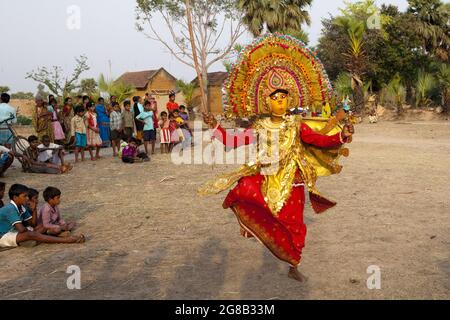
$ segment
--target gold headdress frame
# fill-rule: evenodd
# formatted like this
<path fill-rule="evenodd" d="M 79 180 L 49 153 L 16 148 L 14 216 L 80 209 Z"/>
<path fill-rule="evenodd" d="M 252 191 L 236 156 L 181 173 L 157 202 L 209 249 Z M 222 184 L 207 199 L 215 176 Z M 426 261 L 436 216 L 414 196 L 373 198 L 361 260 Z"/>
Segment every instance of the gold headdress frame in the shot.
<path fill-rule="evenodd" d="M 232 70 L 224 86 L 225 97 L 224 98 L 225 114 L 230 117 L 246 117 L 269 112 L 267 102 L 267 96 L 277 88 L 282 88 L 288 91 L 291 102 L 290 107 L 307 108 L 314 104 L 331 101 L 332 93 L 332 88 L 322 64 L 315 54 L 301 41 L 290 36 L 278 34 L 266 34 L 256 40 L 244 49 Z"/>

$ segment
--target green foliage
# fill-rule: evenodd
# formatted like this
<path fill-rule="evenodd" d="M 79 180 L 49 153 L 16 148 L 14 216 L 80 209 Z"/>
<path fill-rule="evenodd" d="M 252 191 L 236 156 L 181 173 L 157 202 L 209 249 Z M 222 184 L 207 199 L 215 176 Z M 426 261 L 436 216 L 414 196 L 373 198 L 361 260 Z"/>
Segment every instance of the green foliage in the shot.
<path fill-rule="evenodd" d="M 398 73 L 387 85 L 385 85 L 382 91 L 382 103 L 385 103 L 390 106 L 399 108 L 399 112 L 402 106 L 406 101 L 406 88 L 403 86 L 401 78 Z"/>
<path fill-rule="evenodd" d="M 436 82 L 434 77 L 430 74 L 420 70 L 415 87 L 416 91 L 416 107 L 429 106 L 431 103 L 431 95 L 433 90 L 436 89 Z"/>
<path fill-rule="evenodd" d="M 111 96 L 113 95 L 117 97 L 117 103 L 121 103 L 128 98 L 135 92 L 135 88 L 131 85 L 125 84 L 124 82 L 112 79 L 108 79 L 102 74 L 101 74 L 98 81 L 98 90 L 97 95 L 100 96 L 100 93 L 107 93 Z"/>
<path fill-rule="evenodd" d="M 27 126 L 32 124 L 32 119 L 21 115 L 18 115 L 17 118 L 17 123 L 20 125 L 25 125 L 23 126 L 27 125 Z"/>
<path fill-rule="evenodd" d="M 72 72 L 71 76 L 64 76 L 64 72 L 61 66 L 54 66 L 50 68 L 44 67 L 40 67 L 26 74 L 26 78 L 31 79 L 39 83 L 44 85 L 56 96 L 68 96 L 74 90 L 80 86 L 77 83 L 82 73 L 90 69 L 87 63 L 87 57 L 83 55 L 79 56 L 81 57 L 75 58 L 76 64 Z"/>
<path fill-rule="evenodd" d="M 97 84 L 96 80 L 92 78 L 87 78 L 89 79 L 82 79 L 80 83 L 80 89 L 79 93 L 82 94 L 90 95 L 94 94 L 97 90 Z"/>
<path fill-rule="evenodd" d="M 349 73 L 343 72 L 337 78 L 334 82 L 334 89 L 339 101 L 343 100 L 346 96 L 350 96 L 354 93 L 353 92 L 351 84 L 351 76 Z"/>
<path fill-rule="evenodd" d="M 10 88 L 7 86 L 0 86 L 0 93 L 6 93 L 10 91 Z"/>
<path fill-rule="evenodd" d="M 177 81 L 177 87 L 179 88 L 183 95 L 186 103 L 188 107 L 191 107 L 192 105 L 193 100 L 194 96 L 194 92 L 196 88 L 195 84 L 190 82 L 186 82 L 180 79 L 178 80 Z"/>
<path fill-rule="evenodd" d="M 25 99 L 30 100 L 34 99 L 34 94 L 31 92 L 19 92 L 11 94 L 11 99 Z"/>
<path fill-rule="evenodd" d="M 447 109 L 448 109 L 450 100 L 450 65 L 448 64 L 440 64 L 436 72 L 436 77 L 439 88 L 441 99 L 441 105 Z"/>
<path fill-rule="evenodd" d="M 272 32 L 277 32 L 289 34 L 302 40 L 308 40 L 306 34 L 301 31 L 302 24 L 310 25 L 310 16 L 308 11 L 304 9 L 306 6 L 310 6 L 313 0 L 298 0 L 276 1 L 246 0 L 239 0 L 238 5 L 239 9 L 244 12 L 244 17 L 243 21 L 247 26 L 249 30 L 254 36 L 258 36 L 265 32 L 265 30 Z"/>

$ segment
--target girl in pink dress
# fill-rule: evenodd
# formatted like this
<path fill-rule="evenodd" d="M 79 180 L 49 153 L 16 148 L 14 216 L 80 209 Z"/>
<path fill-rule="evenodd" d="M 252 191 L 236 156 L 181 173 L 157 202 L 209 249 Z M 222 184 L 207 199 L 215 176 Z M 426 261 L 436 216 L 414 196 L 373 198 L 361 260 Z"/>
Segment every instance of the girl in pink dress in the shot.
<path fill-rule="evenodd" d="M 167 112 L 162 112 L 160 116 L 162 118 L 161 119 L 158 124 L 161 130 L 160 134 L 161 142 L 161 153 L 169 153 L 169 148 L 171 140 L 170 138 L 171 134 L 170 129 L 170 122 L 168 118 Z"/>
<path fill-rule="evenodd" d="M 100 149 L 102 145 L 102 141 L 99 132 L 100 132 L 97 121 L 97 117 L 95 111 L 95 106 L 90 102 L 86 105 L 87 111 L 85 118 L 87 130 L 87 147 L 91 157 L 91 160 L 94 161 L 100 159 Z M 96 148 L 96 154 L 94 159 L 93 148 Z"/>
<path fill-rule="evenodd" d="M 55 143 L 62 145 L 63 145 L 66 137 L 58 118 L 58 109 L 56 99 L 55 99 L 50 102 L 51 103 L 52 115 L 52 123 L 54 138 Z"/>

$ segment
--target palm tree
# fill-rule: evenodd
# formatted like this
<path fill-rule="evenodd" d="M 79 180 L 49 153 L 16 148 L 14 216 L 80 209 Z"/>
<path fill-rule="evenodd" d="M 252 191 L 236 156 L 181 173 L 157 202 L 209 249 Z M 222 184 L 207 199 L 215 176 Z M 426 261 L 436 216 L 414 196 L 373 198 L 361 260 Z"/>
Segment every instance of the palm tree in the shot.
<path fill-rule="evenodd" d="M 351 75 L 348 73 L 344 72 L 340 74 L 339 74 L 338 78 L 334 81 L 334 89 L 337 95 L 337 97 L 339 101 L 343 100 L 347 96 L 351 96 L 353 92 L 351 84 L 351 79 L 352 81 Z"/>
<path fill-rule="evenodd" d="M 395 74 L 397 75 L 386 85 L 384 87 L 382 91 L 383 100 L 394 105 L 397 109 L 397 114 L 403 113 L 403 107 L 402 107 L 406 100 L 406 87 L 402 84 L 402 80 L 399 74 Z"/>
<path fill-rule="evenodd" d="M 126 99 L 130 97 L 135 92 L 135 88 L 131 85 L 125 84 L 123 81 L 111 79 L 106 79 L 104 75 L 101 73 L 98 82 L 98 86 L 99 90 L 98 94 L 100 95 L 101 92 L 105 92 L 112 96 L 117 96 L 117 102 L 122 103 Z"/>
<path fill-rule="evenodd" d="M 287 34 L 290 34 L 297 37 L 301 40 L 307 40 L 307 35 L 303 32 L 301 32 L 301 25 L 305 23 L 309 26 L 311 22 L 309 12 L 303 8 L 311 5 L 312 0 L 287 0 L 283 1 L 273 0 L 238 0 L 238 8 L 244 12 L 244 17 L 243 21 L 247 26 L 250 32 L 256 37 L 264 33 L 266 30 L 271 33 L 276 32 Z"/>
<path fill-rule="evenodd" d="M 423 38 L 424 43 L 423 48 L 426 54 L 432 54 L 442 61 L 447 62 L 450 57 L 450 26 L 449 22 L 450 16 L 450 4 L 442 4 L 441 0 L 408 0 L 409 4 L 408 12 L 414 16 L 417 20 L 416 27 L 418 32 Z"/>
<path fill-rule="evenodd" d="M 450 98 L 450 65 L 448 64 L 441 64 L 436 73 L 436 76 L 440 91 L 441 99 L 441 103 L 444 108 L 444 109 L 448 110 L 449 106 Z"/>
<path fill-rule="evenodd" d="M 195 83 L 190 82 L 186 82 L 180 79 L 181 80 L 177 80 L 177 87 L 179 88 L 183 95 L 188 108 L 192 107 L 192 104 L 196 87 Z"/>
<path fill-rule="evenodd" d="M 416 84 L 416 105 L 417 107 L 424 106 L 429 106 L 431 102 L 430 98 L 430 94 L 436 87 L 436 83 L 434 78 L 431 74 L 420 71 L 418 75 L 418 78 Z"/>
<path fill-rule="evenodd" d="M 363 110 L 364 104 L 364 99 L 362 75 L 364 74 L 365 66 L 365 53 L 363 47 L 363 38 L 366 28 L 365 22 L 351 16 L 341 16 L 336 18 L 334 23 L 339 26 L 343 27 L 347 31 L 348 37 L 349 49 L 344 55 L 347 61 L 346 67 L 351 76 L 351 83 L 354 94 L 355 111 L 359 112 Z"/>

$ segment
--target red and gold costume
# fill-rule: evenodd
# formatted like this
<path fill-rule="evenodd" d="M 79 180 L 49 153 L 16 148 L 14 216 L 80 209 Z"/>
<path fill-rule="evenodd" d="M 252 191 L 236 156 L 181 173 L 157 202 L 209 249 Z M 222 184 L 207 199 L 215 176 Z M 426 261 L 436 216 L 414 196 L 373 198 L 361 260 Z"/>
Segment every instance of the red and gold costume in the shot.
<path fill-rule="evenodd" d="M 256 157 L 236 171 L 222 176 L 202 186 L 198 192 L 203 195 L 215 194 L 229 189 L 238 183 L 229 193 L 223 204 L 223 208 L 231 208 L 235 214 L 241 227 L 241 233 L 248 237 L 255 237 L 267 247 L 275 256 L 295 267 L 300 263 L 302 250 L 304 246 L 307 228 L 303 221 L 306 188 L 313 210 L 319 214 L 337 204 L 321 196 L 316 187 L 317 178 L 341 172 L 342 167 L 336 162 L 341 155 L 348 156 L 348 150 L 341 147 L 344 142 L 336 119 L 310 118 L 286 115 L 279 121 L 274 121 L 269 117 L 259 118 L 251 128 L 239 133 L 228 133 L 219 125 L 214 129 L 213 136 L 229 148 L 237 148 L 247 145 L 256 145 Z M 288 92 L 291 104 L 305 108 L 309 105 L 330 101 L 331 95 L 331 87 L 320 62 L 301 42 L 288 36 L 270 34 L 263 37 L 247 48 L 230 74 L 230 81 L 226 84 L 227 94 L 227 115 L 249 116 L 270 113 L 267 97 L 278 88 Z"/>

